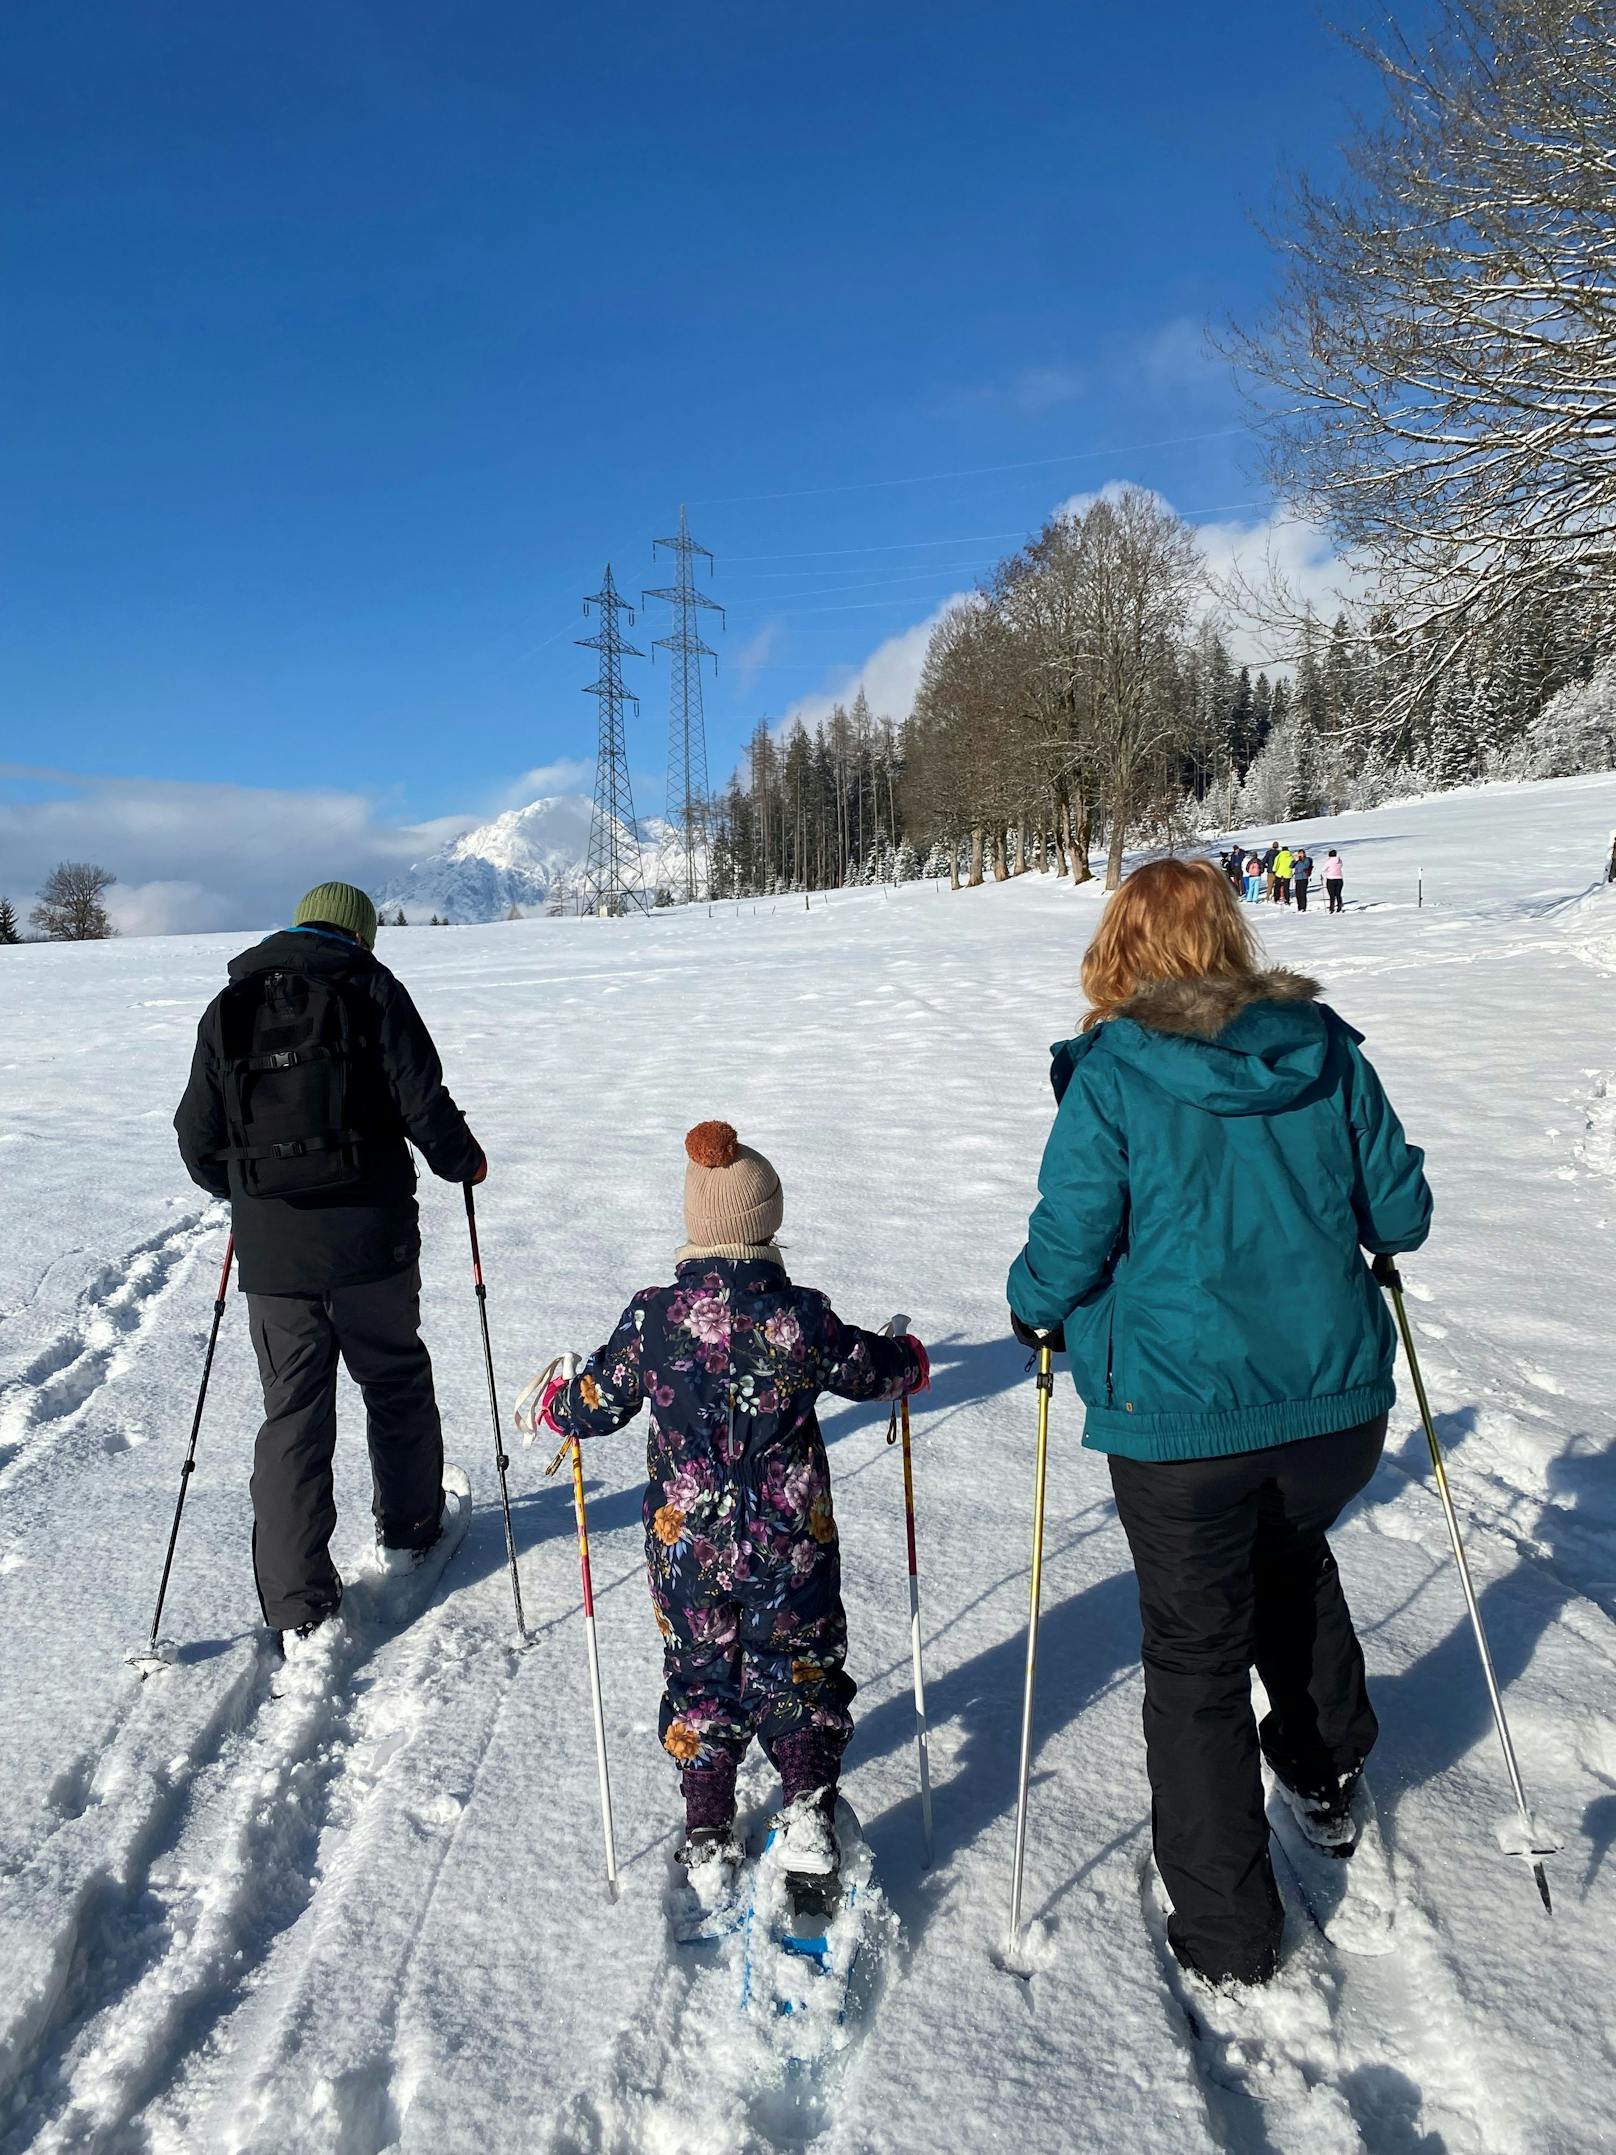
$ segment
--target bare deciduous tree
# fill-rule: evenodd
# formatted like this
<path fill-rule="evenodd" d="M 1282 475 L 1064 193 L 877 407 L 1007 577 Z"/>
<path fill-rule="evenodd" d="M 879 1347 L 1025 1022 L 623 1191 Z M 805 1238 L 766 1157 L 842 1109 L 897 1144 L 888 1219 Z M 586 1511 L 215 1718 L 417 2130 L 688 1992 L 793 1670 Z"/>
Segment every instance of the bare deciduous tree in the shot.
<path fill-rule="evenodd" d="M 109 939 L 116 933 L 103 901 L 106 892 L 117 880 L 113 873 L 93 863 L 62 862 L 51 872 L 30 915 L 32 925 L 50 941 L 77 941 Z"/>
<path fill-rule="evenodd" d="M 1099 497 L 1074 519 L 1079 554 L 1075 651 L 1077 693 L 1087 719 L 1090 765 L 1109 818 L 1106 889 L 1118 887 L 1129 828 L 1161 791 L 1163 769 L 1184 739 L 1185 715 L 1177 697 L 1176 666 L 1207 581 L 1194 529 L 1152 493 L 1131 486 Z"/>
<path fill-rule="evenodd" d="M 1616 577 L 1616 30 L 1609 6 L 1565 0 L 1444 0 L 1423 43 L 1358 44 L 1385 84 L 1387 119 L 1348 145 L 1349 182 L 1326 192 L 1303 182 L 1278 240 L 1288 266 L 1270 322 L 1235 339 L 1234 354 L 1287 408 L 1269 424 L 1271 474 L 1281 495 L 1375 569 L 1378 601 L 1392 605 L 1405 664 L 1401 693 L 1411 708 L 1462 658 L 1469 640 L 1525 608 L 1558 603 Z"/>

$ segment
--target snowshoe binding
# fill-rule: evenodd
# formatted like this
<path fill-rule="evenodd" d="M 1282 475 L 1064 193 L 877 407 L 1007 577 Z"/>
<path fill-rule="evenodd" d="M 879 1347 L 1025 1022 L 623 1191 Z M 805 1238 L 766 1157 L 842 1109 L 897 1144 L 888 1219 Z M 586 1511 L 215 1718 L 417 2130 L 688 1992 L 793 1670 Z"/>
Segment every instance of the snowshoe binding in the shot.
<path fill-rule="evenodd" d="M 697 1944 L 725 1937 L 739 1928 L 744 1914 L 740 1893 L 740 1875 L 746 1859 L 746 1848 L 733 1824 L 691 1828 L 675 1854 L 675 1862 L 684 1875 L 677 1888 L 672 1913 L 675 1936 L 680 1944 Z"/>
<path fill-rule="evenodd" d="M 828 1912 L 840 1896 L 841 1852 L 835 1829 L 837 1791 L 832 1784 L 798 1796 L 771 1820 L 771 1841 L 795 1905 L 813 1912 Z"/>

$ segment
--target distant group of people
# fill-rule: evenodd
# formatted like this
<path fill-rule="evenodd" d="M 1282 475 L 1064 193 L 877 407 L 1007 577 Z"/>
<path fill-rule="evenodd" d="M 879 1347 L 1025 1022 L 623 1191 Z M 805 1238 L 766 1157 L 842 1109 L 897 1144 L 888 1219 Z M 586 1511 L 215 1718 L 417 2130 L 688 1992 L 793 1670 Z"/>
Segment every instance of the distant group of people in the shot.
<path fill-rule="evenodd" d="M 1321 872 L 1305 846 L 1294 848 L 1276 841 L 1259 852 L 1240 847 L 1229 848 L 1220 855 L 1220 864 L 1232 887 L 1249 903 L 1294 904 L 1298 911 L 1306 912 L 1310 888 Z M 1321 867 L 1327 899 L 1327 910 L 1332 914 L 1343 912 L 1344 862 L 1332 846 Z"/>

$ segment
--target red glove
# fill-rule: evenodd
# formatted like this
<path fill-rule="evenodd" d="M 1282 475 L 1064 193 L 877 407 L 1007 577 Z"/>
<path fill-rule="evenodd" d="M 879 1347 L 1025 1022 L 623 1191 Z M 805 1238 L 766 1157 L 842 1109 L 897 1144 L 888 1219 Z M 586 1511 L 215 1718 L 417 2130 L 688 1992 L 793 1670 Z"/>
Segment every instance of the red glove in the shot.
<path fill-rule="evenodd" d="M 559 1437 L 566 1438 L 571 1434 L 556 1421 L 553 1413 L 554 1403 L 566 1389 L 568 1380 L 559 1376 L 551 1378 L 544 1391 L 539 1408 L 538 1419 Z"/>
<path fill-rule="evenodd" d="M 914 1354 L 920 1365 L 919 1379 L 906 1387 L 906 1391 L 911 1395 L 929 1390 L 931 1382 L 931 1367 L 928 1353 L 921 1341 L 912 1334 L 905 1334 L 900 1341 Z"/>

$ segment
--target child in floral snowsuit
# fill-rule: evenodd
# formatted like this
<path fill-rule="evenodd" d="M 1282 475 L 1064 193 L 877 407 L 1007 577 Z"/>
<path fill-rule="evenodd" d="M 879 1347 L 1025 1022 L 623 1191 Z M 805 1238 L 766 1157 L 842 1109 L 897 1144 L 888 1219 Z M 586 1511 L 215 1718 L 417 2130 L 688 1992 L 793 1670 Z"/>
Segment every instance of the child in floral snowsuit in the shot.
<path fill-rule="evenodd" d="M 732 1857 L 736 1768 L 755 1735 L 782 1776 L 785 1807 L 780 1840 L 787 1868 L 830 1870 L 836 1859 L 829 1825 L 840 1758 L 852 1729 L 838 1546 L 827 1460 L 814 1409 L 821 1391 L 856 1400 L 898 1397 L 930 1381 L 926 1352 L 913 1338 L 876 1335 L 841 1324 L 823 1294 L 791 1284 L 773 1240 L 784 1211 L 778 1176 L 724 1124 L 702 1124 L 687 1137 L 686 1244 L 673 1285 L 637 1294 L 604 1347 L 549 1380 L 530 1415 L 566 1438 L 619 1430 L 647 1403 L 651 1410 L 645 1519 L 650 1589 L 665 1648 L 661 1741 L 681 1768 L 687 1815 L 686 1861 L 699 1861 L 710 1849 Z"/>

